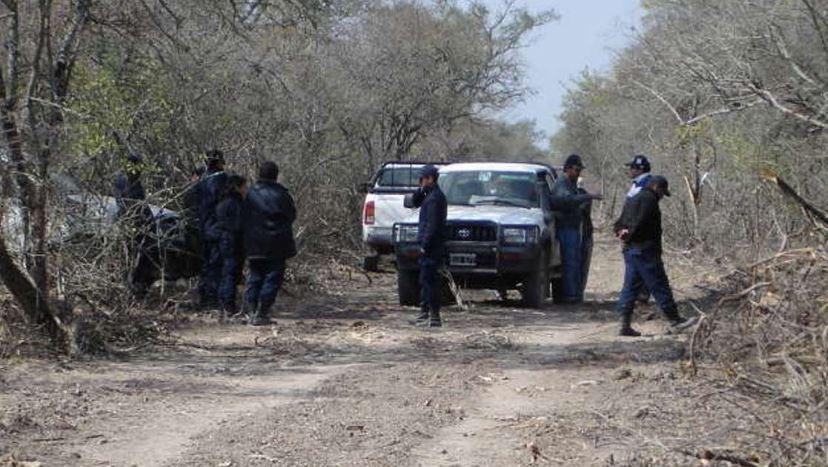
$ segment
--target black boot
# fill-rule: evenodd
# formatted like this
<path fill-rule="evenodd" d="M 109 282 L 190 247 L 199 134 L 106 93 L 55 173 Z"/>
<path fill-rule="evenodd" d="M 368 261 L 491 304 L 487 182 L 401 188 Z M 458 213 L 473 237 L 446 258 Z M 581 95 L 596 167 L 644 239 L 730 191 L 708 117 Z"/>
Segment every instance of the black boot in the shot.
<path fill-rule="evenodd" d="M 429 311 L 427 307 L 422 307 L 419 313 L 415 319 L 408 321 L 413 325 L 418 326 L 422 326 L 428 323 L 429 319 Z"/>
<path fill-rule="evenodd" d="M 225 323 L 232 321 L 238 312 L 237 308 L 234 303 L 226 303 L 222 305 L 221 315 L 220 318 L 220 322 Z"/>
<path fill-rule="evenodd" d="M 260 305 L 256 310 L 253 316 L 250 321 L 251 326 L 266 326 L 272 324 L 271 320 L 270 311 L 270 307 L 267 307 Z"/>
<path fill-rule="evenodd" d="M 439 310 L 432 310 L 429 317 L 428 323 L 428 327 L 442 327 L 442 321 L 441 316 Z"/>
<path fill-rule="evenodd" d="M 629 337 L 640 337 L 641 333 L 632 328 L 631 324 L 632 318 L 632 312 L 623 312 L 621 315 L 621 326 L 619 334 L 620 336 Z"/>
<path fill-rule="evenodd" d="M 672 309 L 664 310 L 664 314 L 670 324 L 670 333 L 679 333 L 696 324 L 698 320 L 696 317 L 688 318 L 684 318 L 678 313 L 677 309 L 673 308 Z"/>

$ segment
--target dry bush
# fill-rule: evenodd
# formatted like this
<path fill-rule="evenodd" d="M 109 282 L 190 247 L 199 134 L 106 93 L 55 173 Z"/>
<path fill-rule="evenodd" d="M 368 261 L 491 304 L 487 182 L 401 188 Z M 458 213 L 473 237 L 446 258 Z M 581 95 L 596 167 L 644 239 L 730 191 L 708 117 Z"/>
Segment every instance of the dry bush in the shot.
<path fill-rule="evenodd" d="M 692 343 L 705 359 L 713 361 L 731 387 L 753 402 L 747 415 L 756 421 L 756 435 L 762 439 L 761 445 L 743 446 L 746 452 L 760 452 L 765 460 L 773 465 L 825 465 L 828 461 L 828 289 L 828 253 L 823 236 L 819 246 L 785 251 L 737 271 L 726 279 L 734 293 L 723 297 L 714 311 L 706 316 L 693 336 Z"/>

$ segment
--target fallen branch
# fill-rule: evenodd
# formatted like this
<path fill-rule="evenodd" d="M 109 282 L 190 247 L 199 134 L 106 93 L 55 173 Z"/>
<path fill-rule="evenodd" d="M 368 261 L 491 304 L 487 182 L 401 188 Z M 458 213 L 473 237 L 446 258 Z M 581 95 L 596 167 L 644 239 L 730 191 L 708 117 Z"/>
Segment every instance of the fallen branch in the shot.
<path fill-rule="evenodd" d="M 723 461 L 743 467 L 759 467 L 758 460 L 754 460 L 753 457 L 749 458 L 742 457 L 728 453 L 716 452 L 709 450 L 704 450 L 698 453 L 693 452 L 681 449 L 677 451 L 688 456 L 696 458 L 703 461 Z"/>

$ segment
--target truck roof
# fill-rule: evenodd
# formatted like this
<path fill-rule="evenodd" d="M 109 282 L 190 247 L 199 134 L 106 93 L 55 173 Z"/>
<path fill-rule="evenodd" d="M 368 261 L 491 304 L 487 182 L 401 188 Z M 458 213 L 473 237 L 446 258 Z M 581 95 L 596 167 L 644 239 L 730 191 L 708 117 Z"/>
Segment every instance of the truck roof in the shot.
<path fill-rule="evenodd" d="M 440 173 L 444 173 L 468 171 L 500 171 L 527 172 L 536 173 L 540 171 L 555 171 L 551 167 L 542 163 L 523 163 L 501 162 L 469 162 L 467 163 L 454 163 L 440 168 Z"/>

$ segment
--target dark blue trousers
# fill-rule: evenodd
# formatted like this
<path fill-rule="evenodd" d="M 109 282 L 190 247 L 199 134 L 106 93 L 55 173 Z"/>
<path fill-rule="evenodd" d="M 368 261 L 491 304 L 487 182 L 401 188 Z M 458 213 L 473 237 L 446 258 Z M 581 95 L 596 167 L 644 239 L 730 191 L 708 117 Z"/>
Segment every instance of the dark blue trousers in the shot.
<path fill-rule="evenodd" d="M 440 295 L 440 283 L 439 270 L 441 265 L 440 261 L 426 257 L 422 257 L 419 261 L 420 270 L 419 271 L 419 282 L 421 294 L 421 307 L 429 309 L 435 313 L 439 312 L 441 304 Z"/>
<path fill-rule="evenodd" d="M 616 309 L 623 314 L 632 313 L 641 288 L 642 283 L 653 295 L 663 313 L 671 318 L 677 314 L 677 308 L 666 272 L 660 254 L 655 251 L 631 248 L 624 251 L 625 268 L 624 285 Z"/>
<path fill-rule="evenodd" d="M 246 305 L 251 313 L 259 309 L 266 315 L 269 315 L 270 309 L 275 301 L 284 280 L 286 265 L 286 261 L 282 259 L 250 258 L 248 265 L 248 274 L 246 283 L 245 298 Z"/>
<path fill-rule="evenodd" d="M 222 259 L 218 241 L 205 239 L 203 235 L 202 248 L 202 268 L 199 287 L 200 297 L 202 302 L 206 302 L 216 300 L 218 295 L 218 289 L 221 278 L 222 263 Z"/>
<path fill-rule="evenodd" d="M 238 277 L 239 259 L 239 254 L 237 245 L 238 241 L 230 236 L 222 238 L 219 242 L 219 249 L 221 260 L 221 267 L 220 280 L 218 290 L 218 297 L 222 306 L 229 308 L 235 307 L 236 299 L 236 286 Z"/>
<path fill-rule="evenodd" d="M 556 234 L 559 241 L 561 250 L 562 268 L 563 299 L 566 301 L 581 301 L 583 298 L 583 274 L 582 270 L 583 264 L 581 240 L 582 242 L 581 230 L 578 228 L 567 228 L 563 227 L 557 229 Z"/>

